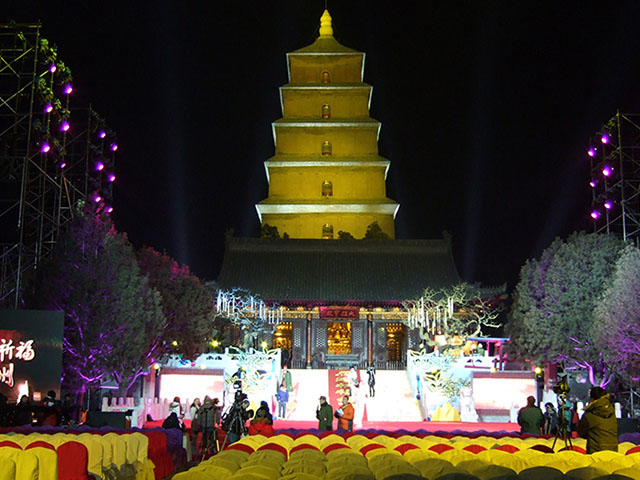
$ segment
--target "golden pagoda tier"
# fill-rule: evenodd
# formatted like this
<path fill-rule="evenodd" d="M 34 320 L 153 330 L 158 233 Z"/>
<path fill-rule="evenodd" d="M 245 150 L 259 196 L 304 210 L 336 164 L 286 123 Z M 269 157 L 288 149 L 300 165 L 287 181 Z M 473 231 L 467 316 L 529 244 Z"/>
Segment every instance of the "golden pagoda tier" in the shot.
<path fill-rule="evenodd" d="M 329 13 L 325 10 L 321 19 L 320 37 L 311 45 L 287 54 L 288 83 L 280 88 L 282 117 L 272 124 L 276 154 L 265 163 L 269 189 L 268 197 L 256 205 L 261 224 L 276 227 L 280 235 L 286 234 L 291 238 L 338 238 L 338 231 L 346 232 L 357 238 L 363 238 L 369 225 L 376 222 L 391 239 L 395 236 L 394 221 L 399 205 L 386 196 L 386 178 L 390 161 L 378 155 L 378 141 L 381 123 L 369 116 L 372 87 L 363 82 L 365 54 L 343 46 L 334 39 Z"/>

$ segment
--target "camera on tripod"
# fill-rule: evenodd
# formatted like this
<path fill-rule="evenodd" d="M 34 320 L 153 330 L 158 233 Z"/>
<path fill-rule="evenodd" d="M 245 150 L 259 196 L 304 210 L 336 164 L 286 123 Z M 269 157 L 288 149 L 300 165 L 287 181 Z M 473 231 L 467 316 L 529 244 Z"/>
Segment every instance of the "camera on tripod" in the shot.
<path fill-rule="evenodd" d="M 565 376 L 561 378 L 559 382 L 553 387 L 553 392 L 564 400 L 566 396 L 571 390 L 568 384 L 568 378 L 565 374 Z"/>
<path fill-rule="evenodd" d="M 240 390 L 236 390 L 234 397 L 234 402 L 225 413 L 222 417 L 221 425 L 223 430 L 228 433 L 233 433 L 239 437 L 247 433 L 246 420 L 253 416 L 253 410 L 248 409 L 249 403 L 247 395 Z"/>

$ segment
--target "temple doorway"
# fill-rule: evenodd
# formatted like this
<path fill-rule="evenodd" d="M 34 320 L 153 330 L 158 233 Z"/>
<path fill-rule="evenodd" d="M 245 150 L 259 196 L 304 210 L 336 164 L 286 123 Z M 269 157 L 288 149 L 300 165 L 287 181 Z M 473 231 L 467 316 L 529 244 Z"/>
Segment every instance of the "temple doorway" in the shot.
<path fill-rule="evenodd" d="M 327 353 L 330 355 L 347 355 L 351 354 L 352 347 L 351 322 L 329 322 L 327 328 Z"/>
<path fill-rule="evenodd" d="M 288 365 L 292 356 L 292 339 L 293 327 L 292 322 L 282 322 L 277 325 L 273 335 L 273 341 L 272 339 L 273 349 L 280 348 L 283 356 L 282 363 Z"/>
<path fill-rule="evenodd" d="M 386 336 L 387 358 L 387 362 L 402 362 L 404 358 L 404 353 L 406 349 L 406 328 L 404 324 L 400 323 L 386 323 Z"/>

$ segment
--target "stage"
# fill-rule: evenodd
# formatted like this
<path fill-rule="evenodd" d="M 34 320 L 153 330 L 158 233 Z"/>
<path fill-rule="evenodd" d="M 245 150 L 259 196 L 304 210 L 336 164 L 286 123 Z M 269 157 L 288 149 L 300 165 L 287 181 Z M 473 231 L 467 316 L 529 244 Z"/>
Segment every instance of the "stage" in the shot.
<path fill-rule="evenodd" d="M 519 424 L 511 423 L 485 422 L 472 423 L 468 422 L 433 422 L 429 421 L 417 422 L 376 422 L 364 421 L 362 428 L 354 430 L 354 434 L 360 432 L 366 433 L 371 431 L 386 432 L 401 432 L 410 434 L 413 432 L 441 434 L 455 434 L 459 433 L 463 435 L 474 434 L 485 434 L 493 435 L 497 433 L 504 434 L 519 434 L 520 430 Z M 317 431 L 318 421 L 274 420 L 273 426 L 276 434 L 286 431 Z M 156 428 L 162 426 L 162 421 L 145 422 L 145 428 Z M 185 420 L 185 426 L 190 429 L 190 420 Z"/>

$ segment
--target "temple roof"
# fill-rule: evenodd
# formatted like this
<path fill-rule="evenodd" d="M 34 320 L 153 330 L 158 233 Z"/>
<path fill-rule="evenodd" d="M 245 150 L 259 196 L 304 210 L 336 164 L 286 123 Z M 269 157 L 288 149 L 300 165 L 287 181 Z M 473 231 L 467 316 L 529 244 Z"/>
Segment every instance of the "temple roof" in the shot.
<path fill-rule="evenodd" d="M 418 298 L 427 286 L 436 289 L 448 287 L 461 282 L 454 261 L 449 238 L 432 240 L 331 240 L 309 239 L 265 239 L 228 237 L 222 269 L 216 283 L 220 289 L 244 288 L 260 295 L 263 300 L 283 303 L 358 304 L 396 304 L 404 300 Z"/>
<path fill-rule="evenodd" d="M 346 53 L 347 54 L 363 54 L 342 45 L 333 37 L 332 19 L 328 11 L 325 9 L 320 20 L 319 36 L 314 43 L 306 47 L 294 51 L 291 54 Z"/>

